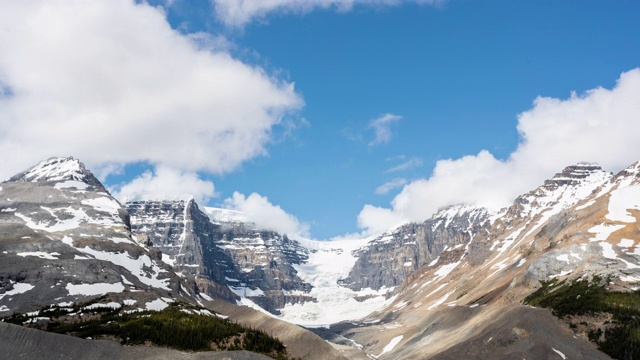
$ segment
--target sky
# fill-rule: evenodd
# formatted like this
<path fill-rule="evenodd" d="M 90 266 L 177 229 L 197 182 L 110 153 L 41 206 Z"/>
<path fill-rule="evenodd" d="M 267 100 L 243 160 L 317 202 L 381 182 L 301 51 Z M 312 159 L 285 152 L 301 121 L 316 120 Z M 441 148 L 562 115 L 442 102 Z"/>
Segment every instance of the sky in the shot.
<path fill-rule="evenodd" d="M 0 1 L 0 178 L 7 178 L 51 156 L 73 156 L 84 162 L 121 201 L 136 199 L 179 199 L 192 196 L 202 205 L 246 211 L 262 226 L 300 236 L 322 239 L 368 236 L 408 221 L 422 221 L 442 207 L 465 203 L 499 209 L 569 165 L 582 161 L 597 162 L 610 171 L 618 171 L 640 159 L 640 27 L 636 25 L 640 10 L 638 1 L 572 0 L 563 1 L 539 0 L 275 0 L 253 1 L 231 0 L 78 0 L 46 0 L 23 2 Z"/>

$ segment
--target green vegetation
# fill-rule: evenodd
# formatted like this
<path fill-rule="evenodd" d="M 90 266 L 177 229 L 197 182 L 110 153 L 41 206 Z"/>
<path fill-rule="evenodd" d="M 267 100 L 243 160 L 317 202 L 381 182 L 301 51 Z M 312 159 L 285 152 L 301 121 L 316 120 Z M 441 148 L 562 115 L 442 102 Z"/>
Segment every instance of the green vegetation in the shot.
<path fill-rule="evenodd" d="M 610 292 L 604 286 L 610 279 L 603 280 L 595 275 L 592 280 L 575 280 L 568 283 L 555 280 L 547 281 L 541 281 L 541 288 L 525 298 L 524 303 L 535 306 L 550 308 L 555 316 L 562 318 L 573 315 L 585 315 L 610 314 L 613 320 L 589 331 L 589 339 L 597 344 L 600 350 L 614 358 L 623 360 L 632 359 L 640 359 L 640 291 L 628 292 Z"/>
<path fill-rule="evenodd" d="M 284 346 L 279 340 L 260 330 L 248 328 L 228 320 L 209 315 L 193 314 L 194 307 L 175 303 L 160 312 L 148 311 L 129 313 L 123 313 L 119 309 L 101 308 L 91 309 L 91 316 L 73 320 L 68 316 L 88 305 L 76 306 L 72 309 L 53 307 L 42 309 L 37 316 L 42 317 L 51 317 L 51 321 L 44 324 L 34 324 L 33 326 L 42 330 L 85 338 L 110 338 L 119 340 L 123 345 L 134 345 L 151 344 L 158 346 L 190 351 L 229 350 L 246 350 L 263 354 L 276 359 L 289 359 Z M 23 314 L 15 314 L 1 320 L 22 325 L 33 317 Z"/>

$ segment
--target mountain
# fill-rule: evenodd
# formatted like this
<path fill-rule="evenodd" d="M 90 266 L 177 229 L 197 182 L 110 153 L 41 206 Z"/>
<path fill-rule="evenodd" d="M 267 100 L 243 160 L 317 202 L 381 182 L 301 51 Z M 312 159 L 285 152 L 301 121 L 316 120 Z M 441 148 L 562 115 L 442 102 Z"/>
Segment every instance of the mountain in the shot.
<path fill-rule="evenodd" d="M 311 349 L 318 350 L 317 359 L 343 359 L 341 355 L 319 337 L 294 325 L 270 324 L 271 318 L 257 320 L 233 304 L 221 307 L 229 315 L 206 309 L 208 293 L 235 303 L 237 297 L 227 285 L 215 281 L 226 281 L 225 276 L 237 271 L 229 253 L 223 249 L 230 234 L 245 234 L 256 239 L 254 230 L 222 229 L 220 224 L 215 224 L 192 202 L 129 204 L 134 221 L 129 213 L 78 160 L 69 157 L 46 160 L 0 184 L 0 317 L 3 321 L 56 331 L 83 324 L 89 329 L 104 316 L 114 316 L 115 320 L 99 326 L 107 332 L 114 331 L 114 322 L 134 324 L 148 316 L 143 311 L 171 310 L 199 316 L 229 319 L 228 327 L 243 333 L 258 328 L 283 331 L 287 355 L 308 358 Z M 1 323 L 3 353 L 39 358 L 45 348 L 44 357 L 79 359 L 92 353 L 94 358 L 175 357 L 195 358 L 199 356 L 155 348 L 146 349 L 124 348 L 110 341 L 100 341 L 95 344 L 82 340 Z M 295 256 L 287 248 L 287 239 L 278 237 L 279 244 L 273 253 L 292 260 Z M 220 358 L 263 358 L 254 354 L 220 354 Z M 265 288 L 266 284 L 279 283 L 269 276 L 263 281 L 246 276 Z M 146 226 L 152 228 L 147 235 L 132 235 L 131 229 L 141 230 Z M 69 333 L 81 334 L 85 326 L 81 325 Z M 163 239 L 163 243 L 153 246 L 159 239 Z M 205 356 L 218 358 L 217 353 Z M 167 317 L 163 312 L 157 318 Z M 75 345 L 79 349 L 66 349 Z M 258 231 L 258 236 L 268 236 Z"/>
<path fill-rule="evenodd" d="M 436 260 L 443 251 L 452 250 L 463 251 L 470 241 L 478 232 L 487 227 L 490 214 L 486 209 L 469 206 L 453 206 L 439 212 L 429 219 L 420 224 L 414 223 L 405 224 L 372 240 L 363 247 L 356 250 L 357 260 L 349 275 L 342 283 L 355 290 L 367 288 L 378 290 L 384 287 L 393 288 L 401 284 L 406 277 L 418 269 Z"/>
<path fill-rule="evenodd" d="M 189 201 L 148 201 L 127 203 L 126 207 L 131 216 L 132 232 L 138 240 L 162 252 L 164 261 L 178 269 L 195 276 L 201 291 L 211 297 L 233 301 L 242 299 L 246 302 L 252 302 L 275 314 L 288 302 L 302 302 L 310 299 L 304 295 L 312 287 L 300 279 L 292 266 L 304 262 L 308 257 L 308 250 L 292 239 L 272 231 L 258 230 L 238 213 L 221 209 L 208 208 L 200 209 L 194 201 Z"/>
<path fill-rule="evenodd" d="M 589 332 L 607 328 L 607 318 L 574 315 L 559 322 L 546 311 L 521 305 L 544 282 L 554 282 L 558 289 L 574 280 L 607 278 L 606 290 L 630 293 L 639 288 L 640 276 L 639 227 L 637 221 L 640 214 L 640 165 L 636 163 L 615 176 L 592 164 L 580 164 L 568 167 L 532 191 L 517 198 L 511 206 L 492 215 L 480 217 L 480 222 L 466 244 L 455 231 L 445 238 L 450 242 L 433 261 L 408 275 L 396 291 L 392 302 L 353 325 L 339 324 L 332 326 L 333 336 L 345 336 L 379 358 L 461 358 L 513 358 L 522 356 L 594 359 L 607 357 L 588 342 Z M 419 225 L 405 225 L 402 231 L 391 232 L 383 242 L 397 245 L 374 246 L 378 259 L 393 258 L 397 264 L 405 260 L 405 254 L 396 249 L 411 246 L 412 232 L 406 230 Z M 437 214 L 427 224 L 443 215 Z M 448 227 L 459 228 L 452 221 Z"/>
<path fill-rule="evenodd" d="M 277 315 L 284 320 L 303 325 L 317 326 L 359 318 L 378 308 L 385 302 L 386 288 L 381 290 L 368 288 L 352 289 L 342 286 L 342 279 L 347 277 L 358 256 L 355 250 L 368 241 L 322 242 L 299 238 L 291 238 L 284 234 L 257 228 L 247 215 L 230 210 L 198 206 L 194 201 L 148 201 L 127 203 L 126 207 L 131 216 L 132 232 L 135 239 L 163 252 L 163 260 L 184 272 L 194 275 L 201 292 L 213 298 L 224 299 Z M 225 289 L 232 291 L 231 297 Z"/>
<path fill-rule="evenodd" d="M 33 311 L 47 305 L 82 302 L 108 293 L 112 300 L 129 309 L 146 308 L 165 302 L 166 298 L 177 299 L 193 298 L 195 292 L 166 264 L 160 261 L 160 253 L 141 246 L 131 238 L 128 213 L 105 189 L 102 185 L 78 160 L 71 158 L 54 158 L 43 162 L 1 184 L 0 193 L 0 290 L 0 314 L 4 313 Z"/>
<path fill-rule="evenodd" d="M 80 162 L 72 158 L 54 158 L 41 163 L 0 185 L 0 314 L 33 311 L 45 306 L 93 301 L 131 311 L 150 308 L 159 310 L 176 300 L 232 315 L 236 320 L 285 337 L 299 356 L 314 358 L 351 358 L 407 359 L 420 358 L 447 359 L 472 358 L 482 359 L 541 358 L 608 359 L 598 348 L 617 358 L 634 358 L 639 344 L 628 335 L 640 328 L 640 225 L 640 162 L 614 175 L 593 164 L 583 163 L 569 166 L 498 212 L 476 206 L 458 205 L 445 208 L 423 222 L 403 224 L 380 235 L 357 240 L 315 241 L 258 228 L 247 214 L 223 209 L 204 207 L 190 201 L 136 201 L 121 205 Z M 272 318 L 310 327 L 328 343 L 300 328 Z M 259 312 L 236 304 L 251 306 Z"/>

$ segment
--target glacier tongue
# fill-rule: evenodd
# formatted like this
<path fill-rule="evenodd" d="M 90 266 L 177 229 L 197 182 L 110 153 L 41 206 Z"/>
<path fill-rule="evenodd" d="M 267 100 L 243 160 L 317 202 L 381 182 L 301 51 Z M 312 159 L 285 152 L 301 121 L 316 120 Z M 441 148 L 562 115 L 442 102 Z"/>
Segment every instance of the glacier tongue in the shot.
<path fill-rule="evenodd" d="M 353 252 L 372 240 L 371 238 L 357 240 L 348 240 L 324 242 L 307 240 L 305 245 L 310 249 L 309 259 L 305 264 L 293 265 L 301 279 L 311 284 L 314 288 L 307 294 L 315 298 L 315 302 L 289 303 L 281 310 L 283 320 L 309 327 L 320 326 L 326 326 L 339 322 L 359 319 L 389 304 L 394 298 L 385 299 L 385 295 L 394 288 L 383 288 L 379 290 L 367 289 L 355 291 L 339 284 L 341 280 L 347 277 L 357 259 Z"/>

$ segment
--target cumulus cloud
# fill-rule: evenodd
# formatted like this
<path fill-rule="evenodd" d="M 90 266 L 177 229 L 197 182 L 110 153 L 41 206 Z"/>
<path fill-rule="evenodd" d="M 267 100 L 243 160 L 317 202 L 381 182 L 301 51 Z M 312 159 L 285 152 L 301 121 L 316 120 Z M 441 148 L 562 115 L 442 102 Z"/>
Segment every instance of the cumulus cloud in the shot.
<path fill-rule="evenodd" d="M 358 215 L 358 224 L 360 228 L 364 229 L 362 236 L 364 236 L 381 233 L 389 230 L 407 222 L 407 219 L 400 213 L 392 209 L 378 207 L 366 204 Z"/>
<path fill-rule="evenodd" d="M 114 196 L 122 202 L 138 200 L 185 200 L 193 198 L 196 202 L 203 203 L 215 195 L 214 186 L 212 182 L 200 179 L 197 174 L 188 172 L 183 172 L 163 166 L 159 166 L 153 172 L 149 171 L 145 172 L 128 183 L 118 186 L 111 190 Z"/>
<path fill-rule="evenodd" d="M 393 135 L 391 128 L 392 125 L 402 119 L 402 116 L 397 115 L 389 113 L 387 113 L 375 119 L 370 122 L 368 127 L 373 130 L 375 134 L 373 139 L 368 145 L 372 146 L 378 145 L 390 142 Z"/>
<path fill-rule="evenodd" d="M 309 237 L 309 225 L 301 222 L 294 216 L 283 210 L 280 206 L 274 205 L 267 198 L 256 193 L 253 193 L 247 196 L 238 192 L 234 192 L 233 196 L 225 200 L 223 204 L 225 208 L 242 212 L 246 214 L 259 228 L 276 231 L 290 235 L 298 235 L 307 238 Z"/>
<path fill-rule="evenodd" d="M 640 68 L 622 73 L 613 89 L 598 87 L 580 95 L 573 93 L 566 99 L 539 97 L 534 101 L 533 108 L 518 115 L 518 130 L 521 140 L 515 151 L 505 160 L 496 159 L 488 150 L 482 150 L 478 154 L 438 161 L 431 177 L 410 182 L 392 201 L 389 209 L 365 205 L 358 218 L 361 228 L 373 232 L 381 229 L 380 223 L 395 223 L 399 221 L 424 221 L 440 208 L 459 203 L 477 204 L 495 209 L 508 205 L 519 195 L 541 185 L 543 181 L 565 167 L 582 161 L 597 162 L 609 171 L 618 171 L 640 159 L 640 142 L 637 138 L 640 129 Z"/>
<path fill-rule="evenodd" d="M 115 169 L 124 164 L 142 161 L 171 167 L 183 172 L 203 171 L 217 173 L 230 172 L 246 160 L 266 154 L 266 147 L 272 140 L 274 131 L 286 116 L 300 108 L 304 103 L 292 84 L 267 74 L 262 68 L 244 63 L 230 55 L 224 39 L 198 34 L 183 34 L 171 28 L 162 9 L 131 0 L 77 1 L 55 0 L 0 2 L 0 119 L 0 152 L 3 156 L 0 178 L 6 178 L 54 154 L 69 154 L 81 159 L 92 168 Z"/>
<path fill-rule="evenodd" d="M 403 178 L 395 178 L 379 186 L 375 189 L 375 193 L 379 195 L 382 195 L 387 193 L 395 189 L 403 186 L 407 184 L 407 180 Z"/>
<path fill-rule="evenodd" d="M 263 0 L 257 1 L 235 0 L 210 0 L 214 6 L 216 15 L 222 22 L 229 26 L 233 26 L 237 27 L 245 25 L 255 19 L 262 19 L 267 15 L 271 13 L 284 13 L 305 14 L 317 9 L 333 9 L 343 12 L 351 10 L 355 5 L 376 6 L 396 6 L 406 3 L 436 5 L 445 1 L 443 0 L 306 0 L 302 1 L 298 0 Z"/>

